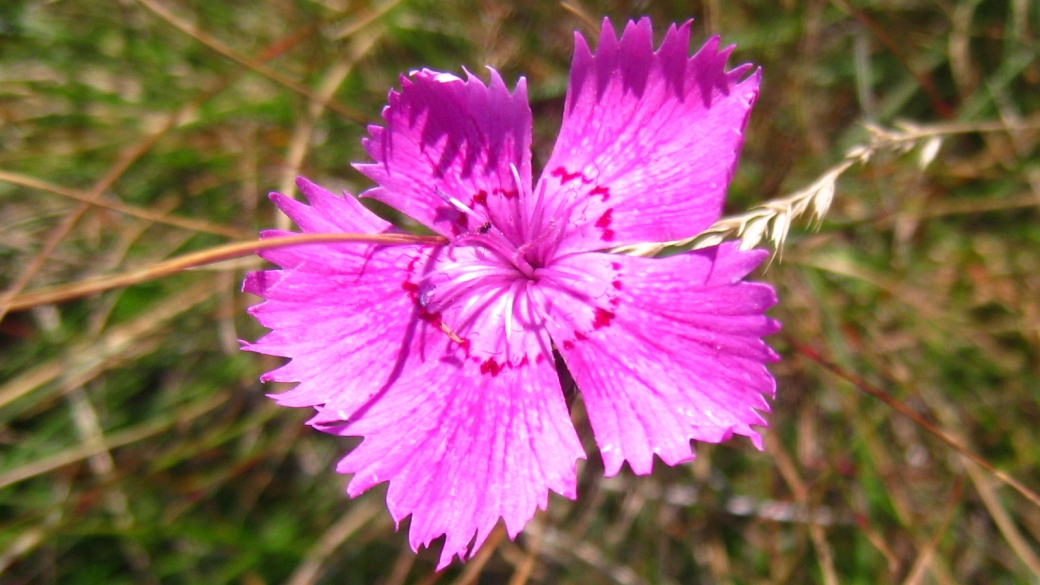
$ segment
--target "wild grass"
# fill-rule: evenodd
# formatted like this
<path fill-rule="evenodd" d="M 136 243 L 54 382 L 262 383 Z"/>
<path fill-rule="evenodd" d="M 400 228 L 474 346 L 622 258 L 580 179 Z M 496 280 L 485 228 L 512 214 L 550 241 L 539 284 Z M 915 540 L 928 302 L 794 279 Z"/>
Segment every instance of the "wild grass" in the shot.
<path fill-rule="evenodd" d="M 0 552 L 0 583 L 204 583 L 209 584 L 416 583 L 1030 583 L 1040 580 L 1040 507 L 1030 500 L 1040 484 L 1040 79 L 1040 7 L 1027 0 L 753 0 L 673 2 L 574 2 L 281 0 L 216 2 L 185 0 L 9 0 L 0 4 Z M 738 45 L 734 61 L 761 64 L 765 78 L 723 219 L 705 238 L 734 238 L 779 250 L 760 278 L 777 286 L 784 331 L 770 340 L 783 355 L 764 453 L 744 441 L 699 446 L 692 464 L 605 479 L 579 400 L 573 413 L 591 457 L 581 468 L 578 501 L 555 498 L 514 543 L 497 532 L 474 560 L 435 574 L 436 550 L 413 554 L 385 511 L 381 488 L 349 501 L 333 464 L 352 442 L 307 430 L 305 412 L 274 407 L 257 379 L 278 360 L 239 352 L 237 342 L 263 333 L 243 311 L 256 300 L 237 292 L 244 272 L 263 265 L 248 256 L 185 270 L 181 259 L 254 238 L 258 228 L 288 225 L 264 196 L 271 190 L 290 192 L 296 174 L 356 193 L 369 185 L 348 163 L 365 159 L 359 143 L 402 73 L 422 66 L 457 72 L 493 65 L 510 81 L 527 76 L 535 115 L 535 163 L 545 162 L 559 126 L 574 29 L 589 36 L 604 14 L 615 22 L 650 14 L 657 28 L 693 17 L 698 42 L 713 34 Z M 81 282 L 117 283 L 82 292 Z M 379 208 L 405 228 L 415 224 Z"/>

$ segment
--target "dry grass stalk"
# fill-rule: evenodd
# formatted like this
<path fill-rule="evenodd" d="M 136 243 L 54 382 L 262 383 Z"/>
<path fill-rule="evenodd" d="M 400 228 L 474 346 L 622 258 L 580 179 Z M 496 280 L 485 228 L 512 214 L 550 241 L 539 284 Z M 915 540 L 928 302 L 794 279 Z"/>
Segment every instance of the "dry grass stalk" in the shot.
<path fill-rule="evenodd" d="M 810 488 L 802 478 L 793 459 L 787 452 L 775 431 L 771 429 L 766 433 L 765 448 L 775 458 L 778 470 L 792 492 L 796 501 L 804 507 L 809 508 L 811 504 L 810 497 Z M 838 585 L 839 581 L 834 563 L 834 554 L 827 541 L 825 532 L 822 526 L 814 523 L 808 524 L 809 532 L 818 556 L 818 562 L 822 577 L 825 585 Z"/>
<path fill-rule="evenodd" d="M 1040 495 L 1009 474 L 997 468 L 983 457 L 968 447 L 961 439 L 926 419 L 915 411 L 889 394 L 822 357 L 813 350 L 794 342 L 795 349 L 834 374 L 850 383 L 863 392 L 882 401 L 896 411 L 910 419 L 917 425 L 945 443 L 967 459 L 983 468 L 999 480 L 1016 491 L 1036 506 L 1040 508 Z"/>
<path fill-rule="evenodd" d="M 310 101 L 306 114 L 299 117 L 290 140 L 285 165 L 280 182 L 279 192 L 296 199 L 295 181 L 306 156 L 316 123 L 323 112 L 325 107 L 355 65 L 375 44 L 382 35 L 383 31 L 382 27 L 373 27 L 372 31 L 366 34 L 357 36 L 354 40 L 349 54 L 333 63 L 328 69 L 319 83 L 315 98 Z M 288 231 L 290 227 L 289 217 L 284 214 L 278 214 L 276 228 Z"/>
<path fill-rule="evenodd" d="M 60 385 L 62 394 L 70 392 L 94 379 L 116 363 L 133 360 L 151 349 L 149 339 L 173 320 L 209 299 L 212 291 L 208 282 L 201 282 L 163 300 L 145 314 L 133 320 L 110 328 L 102 335 L 71 346 L 65 356 L 55 358 L 44 362 L 0 385 L 0 408 L 4 408 L 27 394 L 54 382 Z M 35 401 L 40 402 L 45 398 L 38 396 Z"/>
<path fill-rule="evenodd" d="M 199 417 L 217 408 L 229 399 L 229 392 L 220 392 L 176 411 L 167 416 L 154 418 L 150 421 L 110 435 L 102 445 L 96 446 L 82 444 L 66 449 L 51 456 L 36 459 L 24 465 L 8 470 L 0 475 L 0 488 L 5 487 L 91 457 L 103 451 L 107 451 L 154 436 L 168 429 Z"/>
<path fill-rule="evenodd" d="M 365 242 L 386 245 L 414 244 L 442 245 L 447 243 L 441 236 L 415 236 L 408 234 L 352 234 L 334 233 L 316 234 L 312 233 L 257 241 L 237 242 L 182 255 L 162 262 L 151 264 L 137 270 L 31 291 L 11 298 L 9 304 L 10 310 L 21 310 L 36 306 L 70 300 L 167 276 L 196 267 L 251 255 L 259 251 L 284 247 L 320 243 L 351 242 Z"/>
<path fill-rule="evenodd" d="M 348 106 L 330 99 L 323 99 L 318 93 L 283 75 L 265 65 L 262 60 L 249 58 L 238 53 L 223 43 L 176 16 L 161 4 L 152 0 L 138 0 L 139 3 L 171 25 L 223 56 L 297 93 L 322 104 L 327 108 L 357 122 L 363 122 L 366 118 L 363 114 Z"/>
<path fill-rule="evenodd" d="M 322 577 L 324 564 L 343 543 L 356 533 L 366 524 L 382 512 L 381 506 L 370 498 L 352 505 L 348 511 L 324 533 L 318 541 L 308 552 L 303 562 L 298 565 L 287 581 L 287 585 L 312 585 Z"/>
<path fill-rule="evenodd" d="M 86 202 L 95 207 L 107 209 L 141 219 L 194 231 L 209 233 L 231 237 L 245 238 L 251 235 L 231 227 L 213 224 L 195 219 L 178 217 L 114 201 L 92 199 L 89 194 L 49 183 L 32 177 L 6 171 L 0 169 L 0 181 L 6 182 L 28 188 L 49 192 L 82 202 Z"/>
<path fill-rule="evenodd" d="M 742 214 L 722 218 L 703 232 L 692 238 L 667 242 L 638 244 L 616 248 L 614 252 L 638 256 L 654 256 L 667 248 L 691 245 L 694 250 L 717 245 L 728 239 L 737 238 L 741 241 L 740 249 L 747 250 L 757 247 L 765 240 L 776 254 L 780 254 L 794 220 L 811 211 L 812 217 L 810 221 L 818 227 L 829 210 L 835 194 L 837 179 L 854 165 L 867 165 L 873 157 L 882 152 L 891 152 L 901 155 L 919 148 L 918 166 L 922 171 L 935 160 L 946 136 L 965 133 L 1010 132 L 1040 128 L 1040 123 L 1034 122 L 1017 125 L 996 122 L 973 124 L 947 124 L 924 126 L 902 121 L 894 130 L 870 124 L 864 125 L 870 136 L 869 142 L 850 148 L 841 162 L 831 167 L 809 186 L 788 196 L 768 201 Z"/>

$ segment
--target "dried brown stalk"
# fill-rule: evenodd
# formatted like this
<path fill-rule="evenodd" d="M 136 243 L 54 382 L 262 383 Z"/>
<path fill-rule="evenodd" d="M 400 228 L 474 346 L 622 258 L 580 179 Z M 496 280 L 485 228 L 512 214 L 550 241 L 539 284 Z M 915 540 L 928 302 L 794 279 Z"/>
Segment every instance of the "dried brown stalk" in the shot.
<path fill-rule="evenodd" d="M 103 450 L 108 451 L 158 434 L 173 426 L 184 424 L 220 406 L 230 398 L 226 391 L 212 395 L 208 398 L 189 405 L 174 413 L 108 436 L 103 445 L 95 446 L 83 444 L 67 449 L 49 457 L 40 458 L 0 474 L 0 488 L 28 479 L 85 459 L 95 455 Z"/>
<path fill-rule="evenodd" d="M 842 368 L 836 364 L 825 359 L 815 350 L 787 339 L 797 351 L 865 393 L 883 402 L 894 410 L 909 418 L 918 425 L 968 459 L 983 468 L 1003 483 L 1011 487 L 1035 505 L 1040 508 L 1040 496 L 1035 492 L 1007 473 L 996 468 L 985 459 L 970 449 L 959 439 L 928 420 L 886 392 L 874 386 Z"/>
<path fill-rule="evenodd" d="M 355 234 L 332 233 L 328 234 L 307 234 L 254 241 L 231 243 L 183 255 L 136 270 L 109 276 L 104 276 L 73 283 L 44 288 L 19 295 L 10 300 L 10 310 L 23 310 L 35 306 L 66 301 L 171 275 L 195 267 L 250 255 L 259 251 L 292 246 L 320 243 L 359 242 L 386 245 L 446 245 L 448 240 L 440 236 L 418 236 L 407 234 Z"/>
<path fill-rule="evenodd" d="M 336 522 L 332 524 L 305 556 L 303 561 L 299 564 L 286 582 L 287 585 L 312 585 L 322 577 L 324 563 L 343 543 L 370 521 L 382 512 L 382 507 L 370 498 L 351 505 L 350 509 Z"/>
<path fill-rule="evenodd" d="M 93 206 L 107 209 L 141 219 L 194 231 L 215 234 L 235 238 L 246 238 L 252 235 L 230 227 L 207 223 L 207 222 L 160 213 L 115 201 L 109 201 L 98 199 L 92 199 L 87 193 L 53 184 L 31 177 L 7 171 L 0 170 L 0 181 L 6 182 L 24 187 L 48 192 L 79 201 L 88 203 Z"/>
<path fill-rule="evenodd" d="M 159 3 L 153 0 L 139 0 L 137 1 L 168 23 L 223 56 L 297 93 L 322 104 L 329 109 L 357 122 L 364 122 L 368 117 L 350 107 L 330 99 L 323 99 L 319 94 L 273 70 L 260 61 L 239 54 L 226 45 L 176 16 Z"/>

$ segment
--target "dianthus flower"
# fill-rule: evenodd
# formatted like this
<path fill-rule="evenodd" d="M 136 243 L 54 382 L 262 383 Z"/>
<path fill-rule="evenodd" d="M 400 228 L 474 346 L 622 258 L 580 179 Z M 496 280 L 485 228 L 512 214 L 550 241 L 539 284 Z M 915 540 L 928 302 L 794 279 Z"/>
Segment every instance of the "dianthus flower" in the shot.
<path fill-rule="evenodd" d="M 739 433 L 762 445 L 755 430 L 776 384 L 764 365 L 776 356 L 761 339 L 779 328 L 764 312 L 776 302 L 771 286 L 741 281 L 766 255 L 725 244 L 656 260 L 606 253 L 619 245 L 682 239 L 696 235 L 718 219 L 761 77 L 747 65 L 725 71 L 728 54 L 715 37 L 689 58 L 689 24 L 671 27 L 655 52 L 649 19 L 628 23 L 620 40 L 605 19 L 595 55 L 578 33 L 560 136 L 539 180 L 533 183 L 530 152 L 532 121 L 523 78 L 512 93 L 493 69 L 488 86 L 467 72 L 467 78 L 422 69 L 404 77 L 363 146 L 375 162 L 355 167 L 378 185 L 363 194 L 391 206 L 448 239 L 448 246 L 388 246 L 338 243 L 277 249 L 261 254 L 282 269 L 250 273 L 243 289 L 267 300 L 250 311 L 272 332 L 245 349 L 292 360 L 262 379 L 299 383 L 274 399 L 282 405 L 317 409 L 309 424 L 328 433 L 365 439 L 338 464 L 337 471 L 354 475 L 346 491 L 353 497 L 386 480 L 388 510 L 398 523 L 411 514 L 410 542 L 414 550 L 445 534 L 440 567 L 479 548 L 501 517 L 512 539 L 547 501 L 549 490 L 574 499 L 577 459 L 586 457 L 570 419 L 555 360 L 558 354 L 581 394 L 608 477 L 618 473 L 625 461 L 637 475 L 650 473 L 655 455 L 670 466 L 693 458 L 690 440 L 719 442 Z M 339 197 L 302 178 L 298 183 L 310 206 L 275 193 L 272 200 L 306 233 L 339 232 L 382 234 L 397 231 L 349 196 Z"/>

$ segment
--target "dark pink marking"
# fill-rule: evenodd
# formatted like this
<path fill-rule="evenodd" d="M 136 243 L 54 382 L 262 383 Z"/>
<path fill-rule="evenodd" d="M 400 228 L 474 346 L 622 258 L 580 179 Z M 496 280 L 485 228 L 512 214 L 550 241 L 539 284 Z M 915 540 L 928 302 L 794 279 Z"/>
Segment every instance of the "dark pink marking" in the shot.
<path fill-rule="evenodd" d="M 604 241 L 613 241 L 615 234 L 614 230 L 607 229 L 602 232 L 601 239 Z"/>
<path fill-rule="evenodd" d="M 610 197 L 610 193 L 609 188 L 602 186 L 597 186 L 588 193 L 589 196 L 599 195 L 603 196 L 601 200 L 603 202 L 607 201 Z"/>
<path fill-rule="evenodd" d="M 417 264 L 420 259 L 419 255 L 411 258 L 411 259 L 406 269 L 408 273 L 414 273 Z"/>
<path fill-rule="evenodd" d="M 568 173 L 564 167 L 558 167 L 552 171 L 549 175 L 560 178 L 560 183 L 564 184 L 578 178 L 578 177 L 582 176 L 582 172 Z"/>
<path fill-rule="evenodd" d="M 440 313 L 435 313 L 429 312 L 425 310 L 421 310 L 419 314 L 419 318 L 424 321 L 428 322 L 434 325 L 439 327 L 442 322 Z"/>
<path fill-rule="evenodd" d="M 602 228 L 608 228 L 612 222 L 612 214 L 613 208 L 608 208 L 600 217 L 595 223 L 595 227 Z"/>
<path fill-rule="evenodd" d="M 517 367 L 521 367 L 529 365 L 529 361 L 528 356 L 525 355 L 521 361 L 517 364 Z"/>
<path fill-rule="evenodd" d="M 612 308 L 615 309 L 618 307 L 620 301 L 617 297 L 610 299 L 609 303 Z"/>
<path fill-rule="evenodd" d="M 580 340 L 583 341 L 588 339 L 587 335 L 580 331 L 576 330 L 574 332 L 576 340 Z"/>
<path fill-rule="evenodd" d="M 480 367 L 480 372 L 483 374 L 491 374 L 492 378 L 496 376 L 502 371 L 503 367 L 496 362 L 494 358 L 490 358 L 483 362 Z"/>
<path fill-rule="evenodd" d="M 612 285 L 615 289 L 620 290 L 622 289 L 622 284 L 620 280 L 614 280 L 613 282 L 612 280 Z"/>
<path fill-rule="evenodd" d="M 417 293 L 419 289 L 418 285 L 409 281 L 404 281 L 401 285 L 401 289 L 411 294 L 409 295 L 414 297 L 414 293 Z"/>
<path fill-rule="evenodd" d="M 615 317 L 615 313 L 598 307 L 596 309 L 593 325 L 596 329 L 602 328 L 611 325 L 611 320 Z"/>
<path fill-rule="evenodd" d="M 544 354 L 539 353 L 536 357 L 535 362 L 537 363 L 535 364 L 540 364 L 544 362 L 545 358 Z"/>
<path fill-rule="evenodd" d="M 621 264 L 618 262 L 612 262 L 611 264 L 611 268 L 615 270 L 620 270 L 621 268 Z"/>
<path fill-rule="evenodd" d="M 499 194 L 503 196 L 508 199 L 518 196 L 518 191 L 514 190 L 506 190 L 497 188 L 493 190 L 493 194 Z"/>
<path fill-rule="evenodd" d="M 487 191 L 481 190 L 473 197 L 474 205 L 479 204 L 487 206 Z"/>
<path fill-rule="evenodd" d="M 563 348 L 566 350 L 571 350 L 575 347 L 573 341 L 569 340 L 565 340 L 563 343 Z"/>

